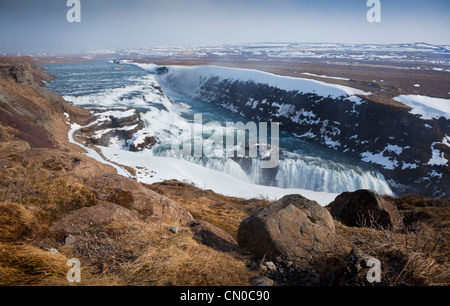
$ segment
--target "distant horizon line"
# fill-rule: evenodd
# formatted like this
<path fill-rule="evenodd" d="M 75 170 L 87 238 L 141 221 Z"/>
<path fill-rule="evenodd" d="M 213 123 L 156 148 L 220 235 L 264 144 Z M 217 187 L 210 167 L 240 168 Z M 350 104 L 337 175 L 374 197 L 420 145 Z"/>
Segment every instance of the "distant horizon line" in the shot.
<path fill-rule="evenodd" d="M 118 52 L 116 51 L 137 50 L 178 48 L 211 48 L 226 47 L 264 44 L 267 45 L 304 45 L 313 44 L 324 45 L 328 44 L 343 45 L 373 45 L 378 46 L 401 45 L 415 45 L 422 44 L 441 47 L 450 47 L 450 43 L 440 44 L 421 41 L 408 42 L 388 43 L 378 43 L 334 42 L 292 42 L 287 41 L 283 42 L 269 41 L 261 41 L 259 42 L 242 42 L 236 43 L 214 44 L 201 45 L 197 44 L 167 45 L 144 46 L 136 47 L 125 47 L 117 48 L 109 47 L 85 50 L 66 52 L 39 51 L 29 52 L 17 52 L 0 50 L 0 56 L 48 56 L 87 55 L 94 52 L 105 51 L 111 51 Z"/>

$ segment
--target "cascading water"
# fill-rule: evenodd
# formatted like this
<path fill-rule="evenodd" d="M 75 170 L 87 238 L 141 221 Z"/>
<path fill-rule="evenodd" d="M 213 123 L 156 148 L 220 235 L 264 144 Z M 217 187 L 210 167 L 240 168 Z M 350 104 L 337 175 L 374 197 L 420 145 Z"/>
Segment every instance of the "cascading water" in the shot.
<path fill-rule="evenodd" d="M 370 189 L 375 190 L 381 194 L 392 194 L 390 187 L 381 174 L 367 165 L 331 150 L 304 142 L 288 133 L 282 133 L 280 142 L 287 146 L 283 148 L 283 155 L 275 169 L 264 169 L 260 167 L 261 160 L 257 158 L 236 160 L 232 159 L 196 158 L 184 157 L 189 161 L 201 164 L 208 168 L 221 171 L 243 180 L 254 184 L 275 186 L 282 188 L 297 188 L 309 190 L 336 193 L 361 189 Z M 173 79 L 168 82 L 163 75 L 156 78 L 167 94 L 175 101 L 184 101 L 191 105 L 190 112 L 205 112 L 215 120 L 225 120 L 248 121 L 248 119 L 241 117 L 230 111 L 177 92 L 177 83 L 173 83 Z M 183 91 L 195 94 L 198 90 L 190 88 L 189 82 L 183 84 Z M 290 150 L 303 152 L 301 153 L 287 152 L 286 147 Z M 197 84 L 194 80 L 190 80 L 192 84 Z"/>

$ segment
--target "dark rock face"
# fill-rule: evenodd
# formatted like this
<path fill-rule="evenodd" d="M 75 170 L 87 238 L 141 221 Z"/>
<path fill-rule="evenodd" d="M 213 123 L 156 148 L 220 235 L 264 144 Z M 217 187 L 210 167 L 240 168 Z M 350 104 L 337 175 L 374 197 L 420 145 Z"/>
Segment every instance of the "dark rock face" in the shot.
<path fill-rule="evenodd" d="M 402 218 L 396 206 L 380 196 L 375 192 L 370 190 L 359 190 L 355 192 L 348 192 L 340 194 L 329 206 L 331 215 L 336 219 L 348 226 L 360 227 L 363 226 L 370 226 L 373 222 L 377 223 L 371 225 L 378 225 L 384 228 L 403 228 L 403 223 Z"/>
<path fill-rule="evenodd" d="M 17 137 L 29 143 L 32 148 L 56 148 L 56 145 L 53 139 L 44 131 L 39 127 L 35 125 L 29 123 L 24 120 L 20 117 L 12 113 L 10 113 L 0 108 L 0 122 L 6 126 L 12 127 L 18 130 L 16 136 Z"/>
<path fill-rule="evenodd" d="M 274 285 L 283 286 L 328 286 L 332 284 L 335 278 L 335 274 L 332 272 L 324 273 L 320 274 L 313 269 L 300 263 L 291 261 L 278 256 L 271 261 L 265 261 L 261 258 L 256 257 L 250 258 L 249 264 L 247 265 L 249 269 L 261 272 L 261 275 L 255 277 L 249 282 L 254 286 L 270 286 Z"/>
<path fill-rule="evenodd" d="M 250 217 L 242 221 L 238 230 L 238 243 L 241 248 L 252 250 L 258 256 L 271 258 L 280 255 L 293 259 L 306 258 L 310 256 L 312 252 L 319 252 L 327 248 L 327 243 L 333 238 L 335 231 L 334 222 L 328 211 L 315 202 L 307 199 L 299 195 L 289 195 L 281 199 L 270 206 L 258 211 Z"/>
<path fill-rule="evenodd" d="M 356 103 L 345 97 L 335 98 L 318 96 L 317 94 L 298 91 L 287 91 L 264 84 L 231 80 L 221 80 L 216 76 L 203 79 L 196 95 L 204 100 L 229 109 L 252 120 L 272 122 L 280 122 L 280 129 L 293 133 L 305 140 L 324 145 L 359 159 L 377 161 L 370 156 L 380 156 L 382 160 L 387 160 L 388 164 L 369 162 L 385 176 L 394 192 L 399 195 L 410 193 L 415 193 L 424 196 L 445 197 L 450 195 L 450 171 L 449 165 L 432 165 L 430 161 L 434 149 L 438 151 L 450 161 L 450 147 L 443 144 L 443 139 L 450 134 L 450 121 L 444 118 L 429 120 L 425 120 L 416 115 L 409 113 L 409 108 L 372 102 L 370 96 L 362 98 L 360 102 Z"/>
<path fill-rule="evenodd" d="M 168 70 L 167 67 L 159 67 L 156 69 L 156 73 L 160 75 L 165 74 L 169 71 Z"/>
<path fill-rule="evenodd" d="M 9 70 L 11 76 L 15 79 L 17 83 L 23 83 L 29 85 L 33 85 L 34 81 L 34 80 L 33 76 L 31 72 L 31 68 L 26 66 L 22 64 L 18 64 L 18 65 L 11 66 Z"/>
<path fill-rule="evenodd" d="M 115 139 L 123 144 L 124 147 L 128 147 L 130 151 L 136 152 L 141 151 L 146 148 L 150 149 L 156 144 L 157 140 L 154 136 L 149 136 L 145 138 L 143 142 L 137 145 L 132 143 L 133 135 L 143 128 L 144 128 L 144 124 L 140 118 L 139 112 L 135 110 L 133 114 L 129 116 L 116 118 L 118 117 L 110 115 L 108 120 L 100 121 L 102 122 L 81 129 L 80 132 L 83 136 L 86 139 L 94 145 L 105 146 L 109 146 L 112 139 Z M 107 109 L 93 108 L 90 110 L 98 116 L 109 110 Z M 127 109 L 128 111 L 132 109 Z"/>
<path fill-rule="evenodd" d="M 3 78 L 12 77 L 17 83 L 22 84 L 33 85 L 34 83 L 34 79 L 33 74 L 32 74 L 30 65 L 28 63 L 24 62 L 25 63 L 16 63 L 16 64 L 0 66 L 0 77 Z"/>

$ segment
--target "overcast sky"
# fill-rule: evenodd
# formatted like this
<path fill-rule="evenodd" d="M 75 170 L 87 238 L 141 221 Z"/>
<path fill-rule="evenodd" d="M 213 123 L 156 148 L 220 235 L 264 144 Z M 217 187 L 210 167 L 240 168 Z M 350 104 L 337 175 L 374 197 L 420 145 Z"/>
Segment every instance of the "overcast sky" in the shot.
<path fill-rule="evenodd" d="M 65 16 L 69 9 L 66 5 L 67 0 L 0 0 L 0 52 L 23 53 L 65 53 L 110 48 L 118 49 L 159 46 L 198 45 L 214 45 L 253 42 L 324 42 L 347 43 L 389 43 L 422 42 L 437 44 L 450 44 L 450 0 L 381 0 L 381 23 L 368 23 L 365 17 L 369 9 L 366 5 L 367 0 L 81 0 L 81 23 L 68 23 Z"/>

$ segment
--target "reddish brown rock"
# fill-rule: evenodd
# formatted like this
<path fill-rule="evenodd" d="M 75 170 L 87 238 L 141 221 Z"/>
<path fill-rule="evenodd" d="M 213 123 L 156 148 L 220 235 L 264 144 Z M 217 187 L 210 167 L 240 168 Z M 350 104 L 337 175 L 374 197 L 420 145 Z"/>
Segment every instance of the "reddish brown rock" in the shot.
<path fill-rule="evenodd" d="M 53 226 L 54 230 L 56 231 L 73 234 L 77 234 L 87 230 L 94 226 L 109 224 L 115 222 L 127 223 L 134 222 L 138 222 L 139 220 L 138 216 L 133 212 L 127 209 L 115 204 L 107 202 L 99 202 L 97 205 L 80 209 L 73 212 L 56 222 Z"/>
<path fill-rule="evenodd" d="M 208 222 L 201 220 L 194 220 L 190 225 L 191 230 L 194 234 L 194 238 L 199 242 L 212 248 L 216 250 L 227 252 L 235 250 L 237 247 L 237 243 L 230 234 Z"/>
<path fill-rule="evenodd" d="M 191 214 L 179 204 L 143 186 L 139 183 L 132 179 L 115 174 L 106 174 L 89 179 L 87 185 L 91 187 L 97 195 L 98 199 L 115 203 L 129 209 L 134 210 L 143 216 L 149 221 L 160 222 L 168 224 L 177 224 L 186 225 L 194 220 Z"/>

